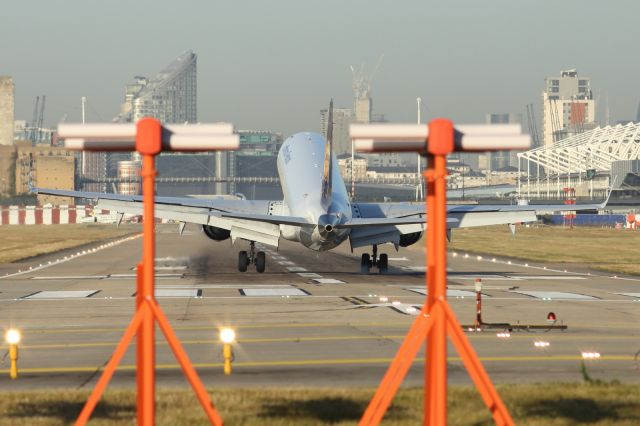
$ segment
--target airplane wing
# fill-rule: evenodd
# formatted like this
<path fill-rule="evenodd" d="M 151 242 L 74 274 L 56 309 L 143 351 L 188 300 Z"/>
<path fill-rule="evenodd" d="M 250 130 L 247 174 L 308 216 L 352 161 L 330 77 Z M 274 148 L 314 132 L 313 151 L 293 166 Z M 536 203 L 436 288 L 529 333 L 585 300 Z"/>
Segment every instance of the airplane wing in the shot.
<path fill-rule="evenodd" d="M 389 219 L 395 226 L 383 226 L 353 229 L 350 236 L 352 248 L 389 242 L 396 245 L 401 244 L 402 237 L 424 231 L 424 226 L 418 222 L 409 222 L 411 218 L 424 220 L 425 210 L 425 203 L 420 203 L 406 202 L 402 203 L 353 203 L 354 221 L 365 221 Z M 448 229 L 468 227 L 532 222 L 537 220 L 537 215 L 546 212 L 580 211 L 604 209 L 608 201 L 608 197 L 602 204 L 561 204 L 553 205 L 549 204 L 531 205 L 451 205 L 447 206 L 447 225 Z M 401 224 L 400 219 L 408 220 Z"/>
<path fill-rule="evenodd" d="M 282 207 L 281 201 L 226 199 L 200 199 L 188 197 L 169 197 L 157 196 L 155 200 L 155 217 L 185 223 L 192 223 L 211 226 L 228 230 L 232 239 L 241 238 L 251 240 L 278 247 L 280 234 L 279 224 L 301 226 L 308 225 L 307 221 L 301 218 L 280 215 Z M 143 215 L 142 196 L 37 188 L 33 188 L 33 192 L 44 194 L 89 199 L 97 201 L 96 209 L 103 209 L 118 213 L 120 221 L 124 214 Z"/>

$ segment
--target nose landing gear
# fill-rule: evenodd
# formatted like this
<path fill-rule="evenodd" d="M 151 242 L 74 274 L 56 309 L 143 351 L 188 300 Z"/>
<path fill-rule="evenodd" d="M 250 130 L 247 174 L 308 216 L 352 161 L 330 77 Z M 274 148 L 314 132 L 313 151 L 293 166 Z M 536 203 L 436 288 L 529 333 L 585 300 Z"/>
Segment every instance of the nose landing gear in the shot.
<path fill-rule="evenodd" d="M 370 272 L 371 267 L 376 266 L 380 274 L 385 274 L 388 270 L 388 256 L 385 252 L 378 257 L 377 252 L 377 245 L 373 245 L 372 250 L 372 256 L 367 253 L 362 254 L 361 261 L 361 272 L 366 274 Z"/>
<path fill-rule="evenodd" d="M 250 264 L 255 264 L 257 273 L 264 273 L 266 265 L 266 260 L 265 253 L 261 251 L 255 252 L 255 242 L 251 240 L 250 244 L 250 248 L 249 252 L 245 251 L 240 251 L 238 258 L 238 270 L 241 272 L 246 272 Z"/>

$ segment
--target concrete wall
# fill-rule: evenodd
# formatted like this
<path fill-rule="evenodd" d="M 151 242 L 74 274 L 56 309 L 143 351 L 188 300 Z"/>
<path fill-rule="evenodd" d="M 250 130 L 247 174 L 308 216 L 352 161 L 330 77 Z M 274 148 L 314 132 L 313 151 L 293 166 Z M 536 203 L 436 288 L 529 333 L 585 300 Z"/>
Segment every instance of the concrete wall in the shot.
<path fill-rule="evenodd" d="M 12 78 L 8 76 L 0 76 L 0 145 L 13 145 L 14 127 L 14 84 Z"/>

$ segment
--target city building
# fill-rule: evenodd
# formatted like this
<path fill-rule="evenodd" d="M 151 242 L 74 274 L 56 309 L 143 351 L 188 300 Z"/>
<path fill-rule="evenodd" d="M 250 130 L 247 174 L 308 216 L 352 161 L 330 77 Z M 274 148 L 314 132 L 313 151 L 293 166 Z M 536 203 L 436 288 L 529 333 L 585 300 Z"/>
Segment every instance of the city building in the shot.
<path fill-rule="evenodd" d="M 75 181 L 75 158 L 74 153 L 63 148 L 39 145 L 34 147 L 30 141 L 20 141 L 14 146 L 15 152 L 15 194 L 25 194 L 29 192 L 29 183 L 37 187 L 56 189 L 74 190 Z M 75 204 L 74 199 L 69 197 L 56 197 L 45 195 L 38 195 L 38 201 L 40 205 L 49 203 L 59 205 L 65 204 L 70 205 Z"/>
<path fill-rule="evenodd" d="M 354 118 L 352 109 L 346 108 L 333 108 L 333 149 L 337 156 L 338 155 L 349 153 L 350 155 L 352 148 L 351 143 L 351 139 L 349 135 L 349 125 L 354 122 Z M 328 123 L 328 110 L 323 108 L 320 112 L 320 130 L 322 135 L 326 138 Z"/>
<path fill-rule="evenodd" d="M 590 77 L 580 77 L 575 69 L 561 71 L 560 76 L 545 78 L 545 89 L 543 93 L 543 145 L 549 147 L 558 141 L 583 132 L 595 128 L 595 115 L 596 107 L 590 84 Z"/>
<path fill-rule="evenodd" d="M 151 79 L 141 76 L 135 76 L 135 82 L 127 86 L 125 90 L 125 99 L 120 113 L 113 121 L 124 122 L 135 122 L 144 117 L 154 117 L 165 123 L 197 123 L 197 55 L 189 49 L 173 61 L 157 75 Z"/>
<path fill-rule="evenodd" d="M 115 122 L 135 122 L 144 117 L 155 117 L 165 124 L 178 123 L 197 123 L 197 55 L 188 49 L 154 77 L 134 76 L 134 82 L 126 86 L 120 113 L 112 120 Z M 117 178 L 119 171 L 130 169 L 129 161 L 138 160 L 129 153 L 91 153 L 90 158 L 85 158 L 80 173 L 85 183 L 84 189 L 103 192 L 112 189 L 105 184 L 91 184 L 92 179 L 102 181 L 108 178 Z M 183 154 L 167 153 L 159 156 L 158 167 L 170 171 L 180 178 L 193 178 L 194 172 L 206 177 L 206 171 L 211 171 L 213 166 L 209 161 L 213 161 L 213 156 L 200 154 Z M 167 195 L 177 195 L 187 193 L 209 193 L 213 191 L 211 182 L 183 181 L 181 182 L 160 182 L 158 192 Z M 127 191 L 136 189 L 126 185 Z M 203 171 L 202 164 L 206 165 Z"/>
<path fill-rule="evenodd" d="M 480 170 L 488 170 L 493 171 L 506 168 L 510 166 L 517 168 L 517 151 L 497 151 L 495 152 L 490 152 L 479 155 L 478 166 L 482 165 L 484 167 L 479 167 Z M 522 124 L 522 114 L 506 113 L 491 113 L 486 115 L 485 124 Z"/>
<path fill-rule="evenodd" d="M 367 162 L 366 158 L 357 155 L 353 157 L 353 166 L 352 163 L 352 158 L 351 154 L 344 154 L 337 157 L 338 165 L 342 176 L 347 185 L 348 186 L 352 179 L 352 172 L 353 174 L 353 178 L 358 181 L 366 179 L 367 166 Z"/>
<path fill-rule="evenodd" d="M 229 176 L 240 178 L 257 178 L 251 182 L 230 182 L 227 189 L 229 194 L 239 193 L 250 199 L 282 199 L 283 196 L 280 185 L 273 179 L 278 177 L 277 168 L 277 158 L 278 152 L 283 142 L 283 134 L 270 131 L 252 131 L 242 130 L 238 132 L 240 139 L 240 150 L 231 152 L 228 156 L 229 160 L 227 171 Z"/>
<path fill-rule="evenodd" d="M 14 145 L 14 84 L 11 76 L 0 76 L 0 145 Z"/>
<path fill-rule="evenodd" d="M 0 145 L 0 196 L 10 196 L 15 194 L 15 170 L 16 150 L 14 145 Z"/>

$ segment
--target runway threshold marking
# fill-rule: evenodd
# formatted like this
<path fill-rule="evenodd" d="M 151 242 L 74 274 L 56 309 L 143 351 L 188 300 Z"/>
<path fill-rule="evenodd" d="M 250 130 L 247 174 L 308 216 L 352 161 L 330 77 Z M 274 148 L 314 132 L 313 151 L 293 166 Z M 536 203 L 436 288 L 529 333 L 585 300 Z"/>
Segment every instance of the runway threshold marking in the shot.
<path fill-rule="evenodd" d="M 285 367 L 331 365 L 389 364 L 393 358 L 346 358 L 344 359 L 323 359 L 268 361 L 234 361 L 234 368 L 249 367 Z M 480 357 L 481 362 L 538 362 L 583 361 L 582 355 L 558 355 L 556 356 L 510 356 Z M 23 374 L 48 373 L 70 373 L 93 372 L 102 370 L 101 366 L 82 366 L 80 367 L 52 367 L 30 368 L 21 368 L 19 372 Z M 635 357 L 623 355 L 619 356 L 614 355 L 610 356 L 601 356 L 597 362 L 610 361 L 633 361 Z M 223 362 L 213 363 L 193 363 L 194 368 L 218 368 L 223 366 Z M 156 370 L 174 370 L 181 369 L 180 364 L 156 364 Z M 117 371 L 136 371 L 136 365 L 119 365 Z M 448 357 L 447 362 L 462 362 L 461 357 Z M 419 357 L 414 359 L 413 363 L 424 362 L 424 357 Z M 9 369 L 2 369 L 0 374 L 9 374 Z"/>
<path fill-rule="evenodd" d="M 578 293 L 563 292 L 551 291 L 528 291 L 519 290 L 511 292 L 521 294 L 539 299 L 548 300 L 595 300 L 599 299 L 599 298 Z"/>
<path fill-rule="evenodd" d="M 93 296 L 101 290 L 62 290 L 60 291 L 38 291 L 34 293 L 21 297 L 20 299 L 28 299 L 32 300 L 39 299 L 37 300 L 44 299 L 49 300 L 87 298 Z"/>
<path fill-rule="evenodd" d="M 302 289 L 292 287 L 290 288 L 245 288 L 238 289 L 241 295 L 249 297 L 262 297 L 269 296 L 273 297 L 276 296 L 280 297 L 299 296 L 309 296 L 308 292 Z"/>

